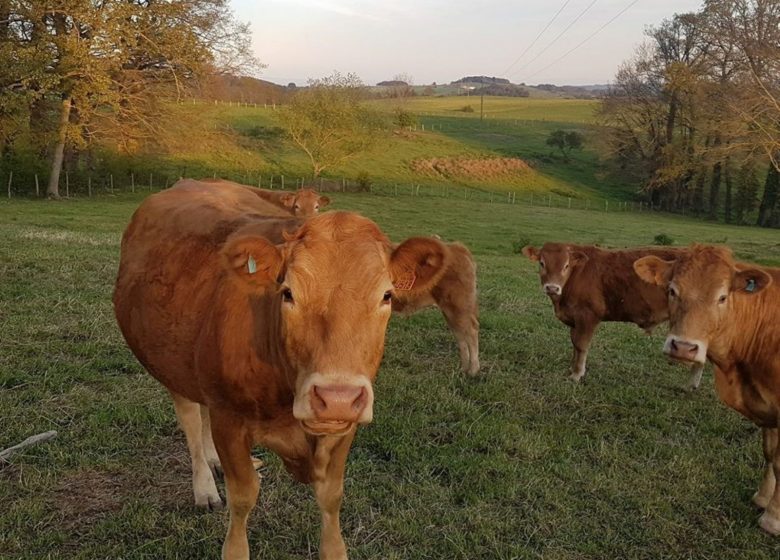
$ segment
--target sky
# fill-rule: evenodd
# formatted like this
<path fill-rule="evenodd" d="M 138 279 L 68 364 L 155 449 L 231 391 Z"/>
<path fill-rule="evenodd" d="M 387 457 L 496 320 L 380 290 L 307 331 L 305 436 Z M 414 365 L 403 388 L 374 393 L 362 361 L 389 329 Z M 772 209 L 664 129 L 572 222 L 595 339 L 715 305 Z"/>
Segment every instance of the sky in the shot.
<path fill-rule="evenodd" d="M 237 19 L 251 24 L 254 51 L 261 62 L 267 65 L 259 77 L 281 84 L 305 84 L 308 79 L 326 76 L 335 71 L 357 73 L 367 85 L 390 79 L 399 74 L 411 75 L 415 84 L 447 83 L 467 75 L 485 75 L 509 78 L 514 83 L 571 85 L 602 84 L 611 82 L 620 63 L 629 58 L 644 38 L 644 29 L 678 13 L 697 11 L 703 0 L 256 0 L 231 0 Z M 559 15 L 540 37 L 533 41 L 560 10 Z M 626 8 L 625 12 L 601 30 L 597 31 Z"/>

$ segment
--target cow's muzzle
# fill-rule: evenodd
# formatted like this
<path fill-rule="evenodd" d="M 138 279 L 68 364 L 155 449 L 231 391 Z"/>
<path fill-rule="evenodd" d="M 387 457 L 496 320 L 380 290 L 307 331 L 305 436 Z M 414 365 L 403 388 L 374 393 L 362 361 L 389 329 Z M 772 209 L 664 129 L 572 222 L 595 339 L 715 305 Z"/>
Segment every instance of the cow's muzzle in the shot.
<path fill-rule="evenodd" d="M 664 345 L 664 352 L 671 358 L 678 361 L 688 362 L 703 363 L 706 361 L 706 345 L 700 341 L 696 340 L 686 340 L 674 335 L 669 335 Z"/>
<path fill-rule="evenodd" d="M 557 296 L 561 295 L 562 288 L 559 284 L 551 283 L 546 283 L 543 287 L 544 292 L 549 296 Z"/>
<path fill-rule="evenodd" d="M 305 384 L 294 405 L 294 416 L 299 419 L 307 432 L 317 435 L 329 435 L 346 433 L 354 424 L 363 424 L 371 422 L 373 415 L 373 392 L 370 382 L 364 377 L 349 379 L 340 376 L 332 380 L 322 374 L 314 374 Z"/>

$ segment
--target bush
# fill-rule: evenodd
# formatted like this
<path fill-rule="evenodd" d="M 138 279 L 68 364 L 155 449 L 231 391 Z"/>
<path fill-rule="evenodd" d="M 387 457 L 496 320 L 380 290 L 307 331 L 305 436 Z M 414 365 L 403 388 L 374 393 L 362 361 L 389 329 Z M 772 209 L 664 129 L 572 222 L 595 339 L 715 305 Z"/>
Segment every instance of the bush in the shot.
<path fill-rule="evenodd" d="M 666 234 L 662 233 L 655 236 L 653 243 L 656 245 L 662 245 L 664 246 L 673 245 L 674 240 Z"/>
<path fill-rule="evenodd" d="M 356 181 L 359 192 L 369 192 L 371 187 L 372 183 L 371 179 L 367 172 L 362 171 L 357 174 Z"/>
<path fill-rule="evenodd" d="M 464 105 L 460 110 L 463 112 L 468 113 L 472 113 L 475 111 L 474 110 L 473 106 L 469 105 Z"/>
<path fill-rule="evenodd" d="M 397 126 L 405 128 L 416 126 L 418 120 L 415 114 L 410 112 L 403 109 L 397 109 L 394 118 L 394 122 Z"/>

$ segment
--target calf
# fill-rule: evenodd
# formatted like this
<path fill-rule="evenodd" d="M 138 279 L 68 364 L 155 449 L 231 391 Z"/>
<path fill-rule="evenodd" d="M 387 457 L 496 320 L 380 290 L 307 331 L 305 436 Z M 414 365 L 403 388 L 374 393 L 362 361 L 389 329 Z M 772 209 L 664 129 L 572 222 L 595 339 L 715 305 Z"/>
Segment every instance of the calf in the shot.
<path fill-rule="evenodd" d="M 552 301 L 556 317 L 570 328 L 573 353 L 571 364 L 571 379 L 578 381 L 585 375 L 588 350 L 597 326 L 603 321 L 626 322 L 633 323 L 650 333 L 654 327 L 668 319 L 668 313 L 665 290 L 651 286 L 637 276 L 633 268 L 634 261 L 646 255 L 655 255 L 664 258 L 673 258 L 680 250 L 660 248 L 645 248 L 622 250 L 607 250 L 592 246 L 557 243 L 545 243 L 540 250 L 528 245 L 522 249 L 522 254 L 539 264 L 539 272 L 542 288 Z M 695 390 L 700 384 L 703 366 L 698 364 L 691 367 L 692 374 L 689 387 Z"/>
<path fill-rule="evenodd" d="M 668 258 L 649 256 L 637 260 L 634 267 L 638 275 L 648 283 L 666 292 L 670 314 L 670 329 L 663 348 L 664 353 L 675 360 L 701 365 L 708 359 L 714 364 L 715 389 L 722 401 L 762 428 L 763 450 L 766 464 L 762 481 L 753 498 L 754 503 L 764 510 L 759 522 L 761 528 L 774 535 L 780 534 L 780 485 L 775 483 L 780 477 L 780 447 L 778 443 L 778 422 L 780 418 L 780 269 L 758 267 L 735 262 L 729 249 L 695 244 L 691 249 Z"/>
<path fill-rule="evenodd" d="M 348 558 L 339 523 L 345 462 L 358 425 L 372 421 L 374 396 L 372 384 L 381 360 L 393 295 L 400 287 L 411 296 L 431 290 L 446 272 L 449 249 L 435 238 L 412 238 L 394 247 L 374 222 L 353 213 L 332 212 L 303 221 L 293 218 L 268 217 L 270 203 L 240 185 L 210 185 L 186 180 L 145 200 L 135 213 L 122 238 L 120 263 L 113 300 L 117 320 L 127 343 L 144 367 L 169 391 L 190 452 L 195 503 L 205 508 L 222 506 L 210 467 L 220 466 L 224 473 L 230 518 L 222 553 L 223 560 L 248 559 L 247 519 L 257 500 L 259 483 L 249 451 L 257 443 L 277 453 L 296 480 L 312 484 L 322 517 L 320 559 L 332 560 Z"/>
<path fill-rule="evenodd" d="M 199 180 L 199 182 L 214 185 L 228 184 L 235 186 L 241 186 L 251 190 L 257 196 L 265 200 L 286 211 L 291 215 L 302 218 L 307 218 L 312 216 L 318 214 L 320 209 L 330 204 L 330 198 L 320 194 L 309 188 L 303 188 L 293 192 L 261 189 L 238 183 L 221 179 L 204 178 Z"/>
<path fill-rule="evenodd" d="M 446 271 L 430 290 L 412 292 L 396 289 L 392 305 L 393 311 L 403 314 L 411 314 L 425 307 L 437 306 L 442 312 L 457 341 L 462 371 L 469 375 L 476 375 L 480 369 L 479 354 L 479 329 L 476 272 L 476 265 L 470 251 L 460 243 L 448 243 L 448 247 L 450 256 Z"/>

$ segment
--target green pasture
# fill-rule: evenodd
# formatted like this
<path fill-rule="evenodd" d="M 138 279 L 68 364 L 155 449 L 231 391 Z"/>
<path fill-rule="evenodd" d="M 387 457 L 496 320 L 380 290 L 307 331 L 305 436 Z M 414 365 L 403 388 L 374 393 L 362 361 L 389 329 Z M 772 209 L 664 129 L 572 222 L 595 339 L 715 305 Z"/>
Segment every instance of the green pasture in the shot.
<path fill-rule="evenodd" d="M 410 98 L 401 108 L 417 115 L 418 123 L 412 130 L 393 128 L 381 135 L 371 149 L 323 173 L 326 180 L 353 184 L 361 174 L 377 187 L 443 186 L 498 193 L 549 194 L 580 199 L 629 200 L 636 196 L 636 188 L 613 179 L 596 154 L 597 135 L 592 124 L 597 103 L 589 100 L 485 97 L 485 120 L 480 119 L 479 97 Z M 304 153 L 287 139 L 279 121 L 279 108 L 202 103 L 182 103 L 175 108 L 179 116 L 166 132 L 168 149 L 158 154 L 126 159 L 114 155 L 107 161 L 99 183 L 105 188 L 109 181 L 108 172 L 113 169 L 117 183 L 128 184 L 131 171 L 139 184 L 147 186 L 150 172 L 155 187 L 168 185 L 180 176 L 197 177 L 216 175 L 247 183 L 268 186 L 272 177 L 277 188 L 284 176 L 286 186 L 311 181 L 310 165 Z M 531 166 L 527 171 L 519 174 L 495 175 L 481 172 L 478 166 L 471 175 L 454 177 L 421 173 L 414 168 L 414 162 L 440 158 L 456 158 L 479 161 L 500 158 L 520 158 Z M 586 135 L 585 148 L 566 161 L 544 143 L 555 129 L 577 130 Z M 369 102 L 386 115 L 389 124 L 399 106 L 390 99 Z M 84 176 L 74 180 L 74 189 L 85 192 Z M 476 112 L 466 114 L 460 109 L 469 104 Z"/>
<path fill-rule="evenodd" d="M 762 462 L 758 429 L 718 402 L 708 369 L 699 393 L 686 393 L 687 370 L 666 363 L 660 352 L 664 329 L 649 337 L 633 325 L 605 324 L 596 335 L 584 384 L 567 381 L 570 340 L 539 288 L 535 266 L 514 252 L 520 243 L 566 240 L 616 246 L 648 244 L 661 232 L 683 245 L 695 241 L 730 244 L 741 258 L 780 266 L 780 241 L 776 232 L 719 225 L 646 213 L 614 213 L 480 202 L 453 198 L 333 194 L 335 208 L 359 211 L 375 219 L 394 240 L 431 233 L 470 245 L 479 266 L 482 376 L 469 380 L 460 375 L 454 341 L 437 309 L 391 321 L 384 360 L 376 382 L 375 422 L 359 431 L 348 464 L 342 520 L 351 559 L 655 559 L 660 558 L 777 559 L 780 541 L 761 533 L 750 498 L 757 486 Z M 161 559 L 218 557 L 228 514 L 196 512 L 192 502 L 186 447 L 165 392 L 134 360 L 116 328 L 110 300 L 118 259 L 120 234 L 142 195 L 122 195 L 54 202 L 22 200 L 0 201 L 0 449 L 47 429 L 60 432 L 56 440 L 25 450 L 0 470 L 0 558 Z M 294 483 L 274 456 L 258 449 L 266 461 L 260 499 L 249 525 L 253 559 L 316 559 L 320 517 L 309 488 Z"/>

